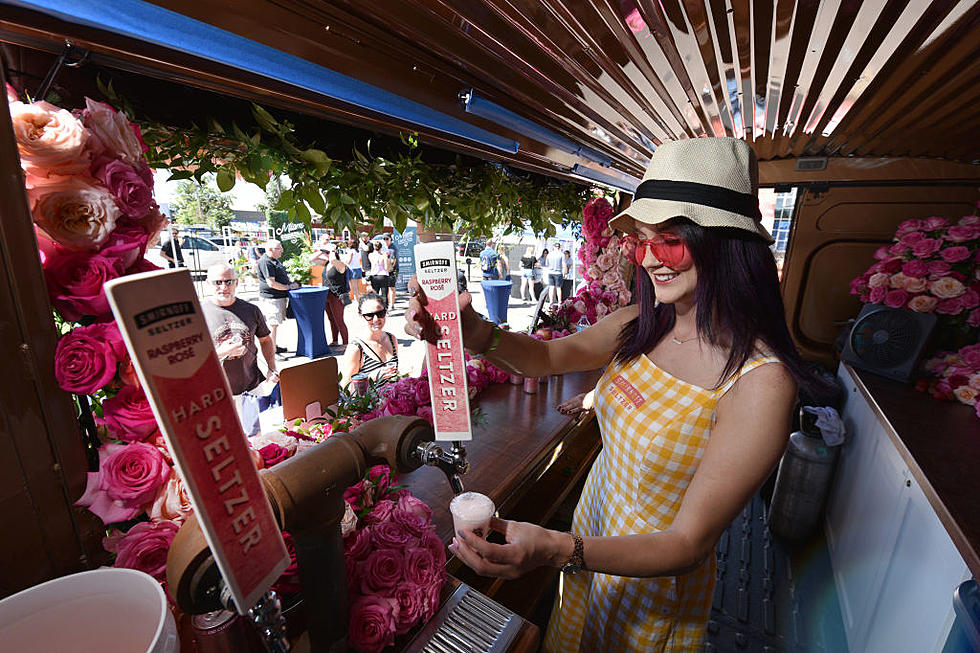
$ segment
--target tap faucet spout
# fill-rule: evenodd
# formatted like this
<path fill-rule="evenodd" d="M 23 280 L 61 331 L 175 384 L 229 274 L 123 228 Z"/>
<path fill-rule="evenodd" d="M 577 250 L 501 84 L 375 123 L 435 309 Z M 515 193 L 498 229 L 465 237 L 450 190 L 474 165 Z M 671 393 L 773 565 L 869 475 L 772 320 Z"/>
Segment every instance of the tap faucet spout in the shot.
<path fill-rule="evenodd" d="M 454 494 L 457 495 L 463 493 L 463 485 L 460 474 L 465 474 L 469 468 L 464 445 L 459 441 L 453 441 L 450 449 L 447 450 L 437 442 L 432 441 L 419 444 L 416 449 L 416 455 L 423 465 L 436 466 L 444 472 Z"/>

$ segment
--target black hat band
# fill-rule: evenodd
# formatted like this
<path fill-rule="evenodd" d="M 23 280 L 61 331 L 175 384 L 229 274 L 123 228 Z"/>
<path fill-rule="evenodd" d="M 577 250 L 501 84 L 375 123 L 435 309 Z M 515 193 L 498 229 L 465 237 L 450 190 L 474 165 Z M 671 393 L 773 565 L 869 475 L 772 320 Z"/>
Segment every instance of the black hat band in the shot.
<path fill-rule="evenodd" d="M 634 201 L 641 199 L 654 199 L 701 205 L 742 215 L 757 221 L 761 221 L 761 212 L 759 208 L 758 199 L 755 195 L 743 193 L 717 186 L 692 182 L 661 180 L 652 179 L 643 182 L 638 186 L 634 194 Z"/>

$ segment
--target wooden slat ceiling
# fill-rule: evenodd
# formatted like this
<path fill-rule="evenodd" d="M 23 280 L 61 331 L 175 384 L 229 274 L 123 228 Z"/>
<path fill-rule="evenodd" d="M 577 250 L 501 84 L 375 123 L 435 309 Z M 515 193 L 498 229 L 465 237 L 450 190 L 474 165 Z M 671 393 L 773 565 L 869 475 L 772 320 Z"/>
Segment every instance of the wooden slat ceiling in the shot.
<path fill-rule="evenodd" d="M 617 170 L 639 178 L 653 149 L 663 141 L 704 136 L 737 136 L 751 142 L 762 160 L 804 156 L 930 157 L 975 164 L 980 158 L 980 2 L 868 0 L 746 2 L 739 0 L 676 3 L 665 0 L 386 0 L 382 2 L 289 0 L 239 2 L 234 0 L 170 0 L 155 3 L 391 91 L 521 142 L 520 154 L 509 158 L 487 150 L 484 154 L 566 173 L 576 163 L 602 168 L 462 111 L 456 95 L 471 87 L 482 96 L 576 142 L 608 155 Z"/>

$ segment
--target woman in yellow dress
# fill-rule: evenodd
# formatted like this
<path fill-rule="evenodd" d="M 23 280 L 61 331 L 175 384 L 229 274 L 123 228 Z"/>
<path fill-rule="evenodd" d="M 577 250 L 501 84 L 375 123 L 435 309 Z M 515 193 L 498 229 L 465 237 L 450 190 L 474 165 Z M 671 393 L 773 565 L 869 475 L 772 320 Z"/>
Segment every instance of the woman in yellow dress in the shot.
<path fill-rule="evenodd" d="M 590 472 L 568 534 L 531 524 L 495 519 L 490 526 L 505 535 L 506 545 L 491 544 L 469 533 L 458 533 L 451 549 L 468 565 L 480 574 L 512 578 L 545 564 L 564 568 L 565 574 L 544 642 L 545 651 L 700 651 L 712 600 L 715 543 L 776 465 L 786 445 L 798 386 L 820 389 L 797 353 L 786 327 L 774 260 L 768 246 L 773 240 L 759 221 L 757 160 L 746 142 L 726 137 L 667 142 L 657 149 L 631 206 L 610 223 L 626 235 L 624 253 L 635 266 L 635 302 L 580 333 L 547 342 L 500 330 L 468 308 L 462 310 L 465 345 L 503 368 L 529 376 L 606 368 L 593 396 L 604 447 Z M 424 308 L 425 298 L 417 288 L 407 315 L 406 332 L 430 339 L 434 328 Z"/>

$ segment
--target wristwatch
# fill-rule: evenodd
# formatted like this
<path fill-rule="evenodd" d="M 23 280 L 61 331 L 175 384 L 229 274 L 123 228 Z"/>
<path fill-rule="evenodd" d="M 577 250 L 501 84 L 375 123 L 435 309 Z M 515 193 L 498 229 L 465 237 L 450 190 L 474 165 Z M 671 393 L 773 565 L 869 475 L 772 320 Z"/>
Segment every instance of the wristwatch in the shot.
<path fill-rule="evenodd" d="M 569 558 L 561 568 L 562 573 L 575 574 L 582 570 L 587 569 L 584 560 L 584 547 L 582 537 L 573 533 L 569 532 L 574 541 L 574 546 L 573 551 Z"/>

